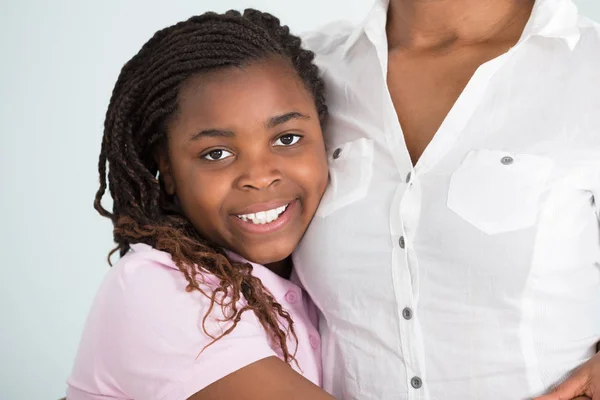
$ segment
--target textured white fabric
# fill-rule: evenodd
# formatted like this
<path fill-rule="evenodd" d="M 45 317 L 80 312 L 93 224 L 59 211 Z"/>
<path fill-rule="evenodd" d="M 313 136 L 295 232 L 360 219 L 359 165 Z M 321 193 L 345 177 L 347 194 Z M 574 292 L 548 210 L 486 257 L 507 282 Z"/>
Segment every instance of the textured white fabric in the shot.
<path fill-rule="evenodd" d="M 305 44 L 315 51 L 326 81 L 331 115 L 326 134 L 330 157 L 331 186 L 294 259 L 299 277 L 322 313 L 320 324 L 325 388 L 339 399 L 446 399 L 525 399 L 541 393 L 593 354 L 600 332 L 600 241 L 598 216 L 600 207 L 600 33 L 598 26 L 580 16 L 570 0 L 538 0 L 520 41 L 508 53 L 480 66 L 416 165 L 412 165 L 386 84 L 387 44 L 385 33 L 387 1 L 379 0 L 364 23 L 355 29 L 339 24 L 305 37 Z"/>

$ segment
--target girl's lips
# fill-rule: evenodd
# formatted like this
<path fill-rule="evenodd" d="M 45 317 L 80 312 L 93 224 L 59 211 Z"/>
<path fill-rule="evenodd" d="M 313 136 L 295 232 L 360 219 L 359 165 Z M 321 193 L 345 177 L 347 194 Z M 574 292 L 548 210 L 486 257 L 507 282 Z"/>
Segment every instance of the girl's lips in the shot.
<path fill-rule="evenodd" d="M 245 221 L 235 216 L 231 216 L 233 219 L 235 224 L 243 230 L 249 233 L 256 234 L 262 234 L 271 233 L 279 230 L 286 226 L 297 214 L 298 204 L 298 200 L 293 200 L 289 204 L 284 212 L 275 220 L 269 223 L 261 224 L 255 224 L 250 221 Z"/>

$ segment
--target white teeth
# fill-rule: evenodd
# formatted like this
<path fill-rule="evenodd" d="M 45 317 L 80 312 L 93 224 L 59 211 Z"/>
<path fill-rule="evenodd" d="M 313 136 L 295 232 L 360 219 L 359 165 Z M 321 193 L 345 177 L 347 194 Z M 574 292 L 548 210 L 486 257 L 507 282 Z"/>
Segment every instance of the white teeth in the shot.
<path fill-rule="evenodd" d="M 261 224 L 265 224 L 267 219 L 266 212 L 262 211 L 261 212 L 257 212 L 254 220 L 255 220 L 254 222 L 258 221 Z"/>
<path fill-rule="evenodd" d="M 278 218 L 278 213 L 276 209 L 271 209 L 273 210 L 269 210 L 266 212 L 267 222 L 268 223 L 269 223 L 273 221 Z"/>
<path fill-rule="evenodd" d="M 274 209 L 247 214 L 241 215 L 237 217 L 246 222 L 250 222 L 254 224 L 265 224 L 270 223 L 278 219 L 281 214 L 286 210 L 289 204 Z"/>

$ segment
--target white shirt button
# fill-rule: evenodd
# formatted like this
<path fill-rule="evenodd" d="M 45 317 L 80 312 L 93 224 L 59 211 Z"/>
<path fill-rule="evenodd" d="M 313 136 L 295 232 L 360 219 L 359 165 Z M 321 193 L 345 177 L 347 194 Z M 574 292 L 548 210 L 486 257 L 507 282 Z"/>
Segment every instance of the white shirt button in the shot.
<path fill-rule="evenodd" d="M 342 149 L 341 148 L 337 148 L 333 153 L 332 157 L 334 158 L 332 159 L 338 159 L 340 156 L 342 152 Z"/>
<path fill-rule="evenodd" d="M 405 240 L 403 236 L 402 235 L 399 239 L 399 245 L 401 249 L 405 249 Z"/>
<path fill-rule="evenodd" d="M 411 379 L 411 386 L 416 389 L 420 389 L 422 386 L 422 380 L 418 377 L 416 376 Z"/>
<path fill-rule="evenodd" d="M 506 156 L 501 159 L 501 163 L 504 165 L 510 165 L 514 163 L 514 159 L 513 158 L 509 156 Z"/>

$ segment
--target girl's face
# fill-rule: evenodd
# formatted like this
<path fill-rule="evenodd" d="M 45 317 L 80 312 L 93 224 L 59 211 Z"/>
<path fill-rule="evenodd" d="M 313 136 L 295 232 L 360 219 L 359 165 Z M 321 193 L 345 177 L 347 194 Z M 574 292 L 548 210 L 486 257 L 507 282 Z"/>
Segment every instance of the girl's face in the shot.
<path fill-rule="evenodd" d="M 314 100 L 293 68 L 284 60 L 275 57 L 239 68 L 235 67 L 203 73 L 188 79 L 180 90 L 177 111 L 168 127 L 168 145 L 158 156 L 159 168 L 167 193 L 176 195 L 184 213 L 204 237 L 256 263 L 269 264 L 283 260 L 292 253 L 306 230 L 316 210 L 327 184 L 328 173 L 325 149 L 321 128 Z"/>

